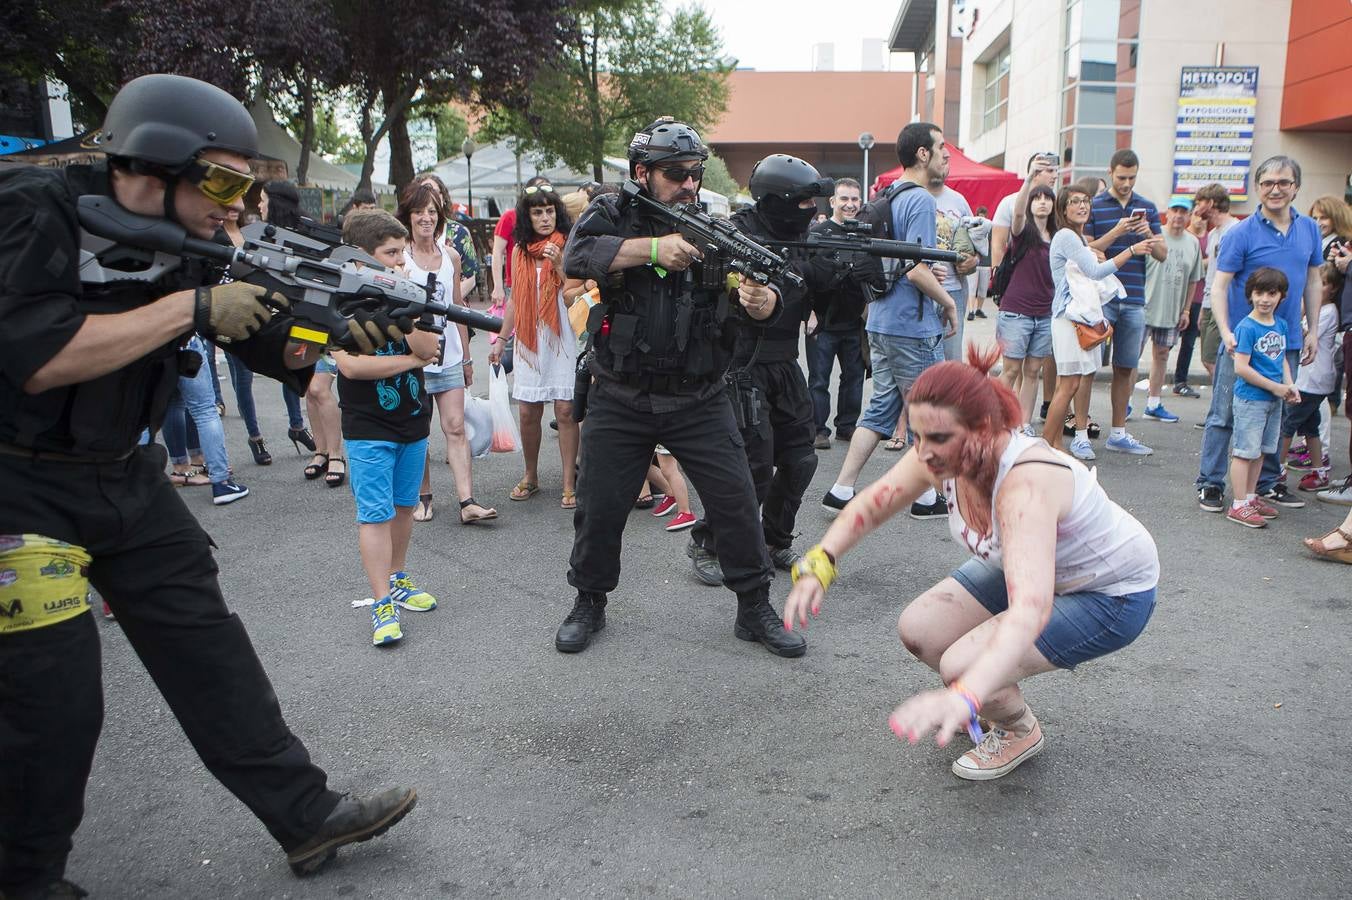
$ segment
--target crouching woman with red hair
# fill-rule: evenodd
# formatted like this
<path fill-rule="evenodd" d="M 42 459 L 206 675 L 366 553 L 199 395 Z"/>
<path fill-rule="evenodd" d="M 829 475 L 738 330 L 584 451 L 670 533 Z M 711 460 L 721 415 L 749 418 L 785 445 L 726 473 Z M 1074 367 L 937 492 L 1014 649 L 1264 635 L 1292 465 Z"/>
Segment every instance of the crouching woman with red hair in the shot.
<path fill-rule="evenodd" d="M 1141 633 L 1154 610 L 1160 563 L 1153 538 L 1137 520 L 1108 498 L 1092 472 L 1074 458 L 1020 432 L 1021 409 L 1016 395 L 988 373 L 999 353 L 968 348 L 968 364 L 952 361 L 930 367 L 913 385 L 906 404 L 916 445 L 880 480 L 852 499 L 823 538 L 793 569 L 794 585 L 785 607 L 785 626 L 806 625 L 808 613 L 817 616 L 840 559 L 861 539 L 933 486 L 944 494 L 951 533 L 972 558 L 910 604 L 899 617 L 898 630 L 905 649 L 939 674 L 946 688 L 919 693 L 896 708 L 889 721 L 894 732 L 914 744 L 934 732 L 941 747 L 964 728 L 977 745 L 952 764 L 954 775 L 971 781 L 1000 778 L 1041 751 L 1044 741 L 1040 725 L 1025 701 L 1019 682 L 1035 674 L 1064 669 L 1123 648 Z"/>

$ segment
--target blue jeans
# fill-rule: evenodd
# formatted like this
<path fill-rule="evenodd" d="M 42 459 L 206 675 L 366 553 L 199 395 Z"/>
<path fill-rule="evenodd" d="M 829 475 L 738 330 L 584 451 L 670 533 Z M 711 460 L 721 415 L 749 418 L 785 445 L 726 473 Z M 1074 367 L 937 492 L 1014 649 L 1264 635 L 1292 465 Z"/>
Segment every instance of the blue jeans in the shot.
<path fill-rule="evenodd" d="M 826 425 L 831 409 L 830 380 L 835 360 L 840 360 L 841 372 L 837 396 L 837 408 L 834 422 L 837 435 L 846 437 L 855 430 L 862 407 L 862 391 L 865 375 L 861 344 L 861 329 L 857 327 L 849 331 L 821 331 L 806 338 L 806 352 L 809 375 L 809 391 L 812 397 L 816 434 L 829 436 L 831 432 Z"/>
<path fill-rule="evenodd" d="M 216 408 L 216 401 L 210 367 L 204 363 L 193 378 L 181 377 L 170 401 L 162 431 L 163 437 L 172 462 L 181 465 L 189 461 L 186 415 L 191 417 L 200 441 L 209 479 L 214 483 L 221 483 L 229 479 L 229 465 L 221 420 Z M 200 337 L 194 336 L 188 343 L 186 349 L 197 351 L 205 357 L 208 351 Z"/>
<path fill-rule="evenodd" d="M 1138 365 L 1146 340 L 1145 309 L 1143 304 L 1128 302 L 1121 299 L 1113 299 L 1103 304 L 1103 316 L 1114 329 L 1111 341 L 1111 365 L 1118 368 L 1136 369 Z"/>
<path fill-rule="evenodd" d="M 962 354 L 966 304 L 966 291 L 963 289 L 956 292 L 948 291 L 956 306 L 956 330 L 953 336 L 946 338 L 943 343 L 945 360 L 951 360 L 962 361 Z"/>
<path fill-rule="evenodd" d="M 1223 349 L 1217 355 L 1210 408 L 1207 415 L 1201 448 L 1199 474 L 1195 483 L 1198 490 L 1210 485 L 1224 490 L 1230 462 L 1233 424 L 1233 394 L 1236 377 L 1233 356 Z M 1276 453 L 1264 455 L 1257 487 L 1260 493 L 1270 490 L 1284 474 Z M 1294 379 L 1299 365 L 1300 350 L 1288 351 L 1285 356 Z M 1283 416 L 1288 414 L 1284 403 Z"/>

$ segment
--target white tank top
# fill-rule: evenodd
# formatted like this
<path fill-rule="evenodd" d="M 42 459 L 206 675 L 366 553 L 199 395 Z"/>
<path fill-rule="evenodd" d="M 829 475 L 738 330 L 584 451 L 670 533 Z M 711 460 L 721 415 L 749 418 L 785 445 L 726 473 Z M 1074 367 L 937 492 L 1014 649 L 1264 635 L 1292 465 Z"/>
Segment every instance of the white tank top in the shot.
<path fill-rule="evenodd" d="M 465 354 L 461 342 L 458 327 L 441 316 L 434 316 L 435 322 L 444 328 L 441 338 L 441 364 L 432 363 L 426 366 L 424 371 L 431 374 L 439 374 L 448 368 L 460 366 Z M 436 273 L 435 300 L 440 303 L 451 303 L 454 297 L 455 268 L 452 260 L 446 250 L 436 243 L 441 256 L 441 267 Z M 405 267 L 408 279 L 425 286 L 428 273 L 417 265 L 410 249 L 405 249 Z"/>
<path fill-rule="evenodd" d="M 1080 591 L 1093 591 L 1114 596 L 1155 588 L 1159 578 L 1159 559 L 1154 540 L 1142 524 L 1110 499 L 1096 480 L 1096 472 L 1064 452 L 1052 450 L 1053 455 L 1071 471 L 1075 482 L 1070 512 L 1057 522 L 1055 558 L 1055 593 L 1059 595 Z M 992 492 L 991 533 L 983 536 L 969 526 L 960 512 L 954 481 L 945 479 L 943 489 L 949 509 L 949 527 L 954 538 L 975 556 L 999 568 L 1003 568 L 1001 544 L 993 504 L 1008 472 L 1026 450 L 1039 445 L 1046 447 L 1045 441 L 1012 430 L 1010 442 L 1001 457 Z"/>

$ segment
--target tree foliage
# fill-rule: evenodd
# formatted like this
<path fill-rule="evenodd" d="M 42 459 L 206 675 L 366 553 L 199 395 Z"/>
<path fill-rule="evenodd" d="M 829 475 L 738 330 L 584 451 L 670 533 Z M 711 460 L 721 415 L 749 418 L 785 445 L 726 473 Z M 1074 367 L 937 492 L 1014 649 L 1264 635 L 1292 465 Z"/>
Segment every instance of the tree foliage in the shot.
<path fill-rule="evenodd" d="M 552 162 L 560 161 L 578 170 L 592 169 L 594 179 L 601 180 L 603 155 L 622 150 L 633 133 L 662 115 L 670 115 L 702 131 L 718 121 L 727 105 L 726 77 L 733 64 L 722 57 L 722 42 L 707 13 L 698 7 L 670 10 L 638 0 L 618 0 L 608 3 L 593 3 L 579 11 L 577 35 L 564 48 L 556 65 L 543 70 L 532 85 L 529 105 L 522 109 L 491 110 L 481 136 L 486 142 L 514 136 L 524 152 L 534 152 Z"/>
<path fill-rule="evenodd" d="M 712 152 L 705 164 L 706 173 L 701 186 L 721 194 L 731 199 L 735 199 L 741 188 L 732 176 L 725 162 L 718 156 Z"/>

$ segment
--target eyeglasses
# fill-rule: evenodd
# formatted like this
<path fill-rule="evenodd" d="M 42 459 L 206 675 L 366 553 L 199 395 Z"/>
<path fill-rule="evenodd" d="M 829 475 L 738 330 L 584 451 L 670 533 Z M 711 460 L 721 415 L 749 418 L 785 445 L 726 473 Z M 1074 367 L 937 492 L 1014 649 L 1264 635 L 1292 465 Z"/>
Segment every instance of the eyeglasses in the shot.
<path fill-rule="evenodd" d="M 196 159 L 183 171 L 183 176 L 211 200 L 223 206 L 229 206 L 244 196 L 254 184 L 255 178 L 252 174 L 243 172 L 205 160 Z"/>
<path fill-rule="evenodd" d="M 706 170 L 703 165 L 691 167 L 670 166 L 656 167 L 665 179 L 675 184 L 681 184 L 688 178 L 698 181 L 702 180 Z"/>
<path fill-rule="evenodd" d="M 1067 207 L 1074 206 L 1090 206 L 1092 202 L 1091 199 L 1080 195 L 1067 200 L 1066 205 Z"/>
<path fill-rule="evenodd" d="M 1296 181 L 1289 179 L 1282 179 L 1280 180 L 1266 180 L 1258 182 L 1258 187 L 1265 192 L 1270 192 L 1275 189 L 1288 190 L 1296 186 Z"/>
<path fill-rule="evenodd" d="M 524 189 L 523 193 L 528 196 L 538 193 L 556 193 L 554 188 L 551 184 L 545 183 L 544 184 L 529 186 Z"/>

